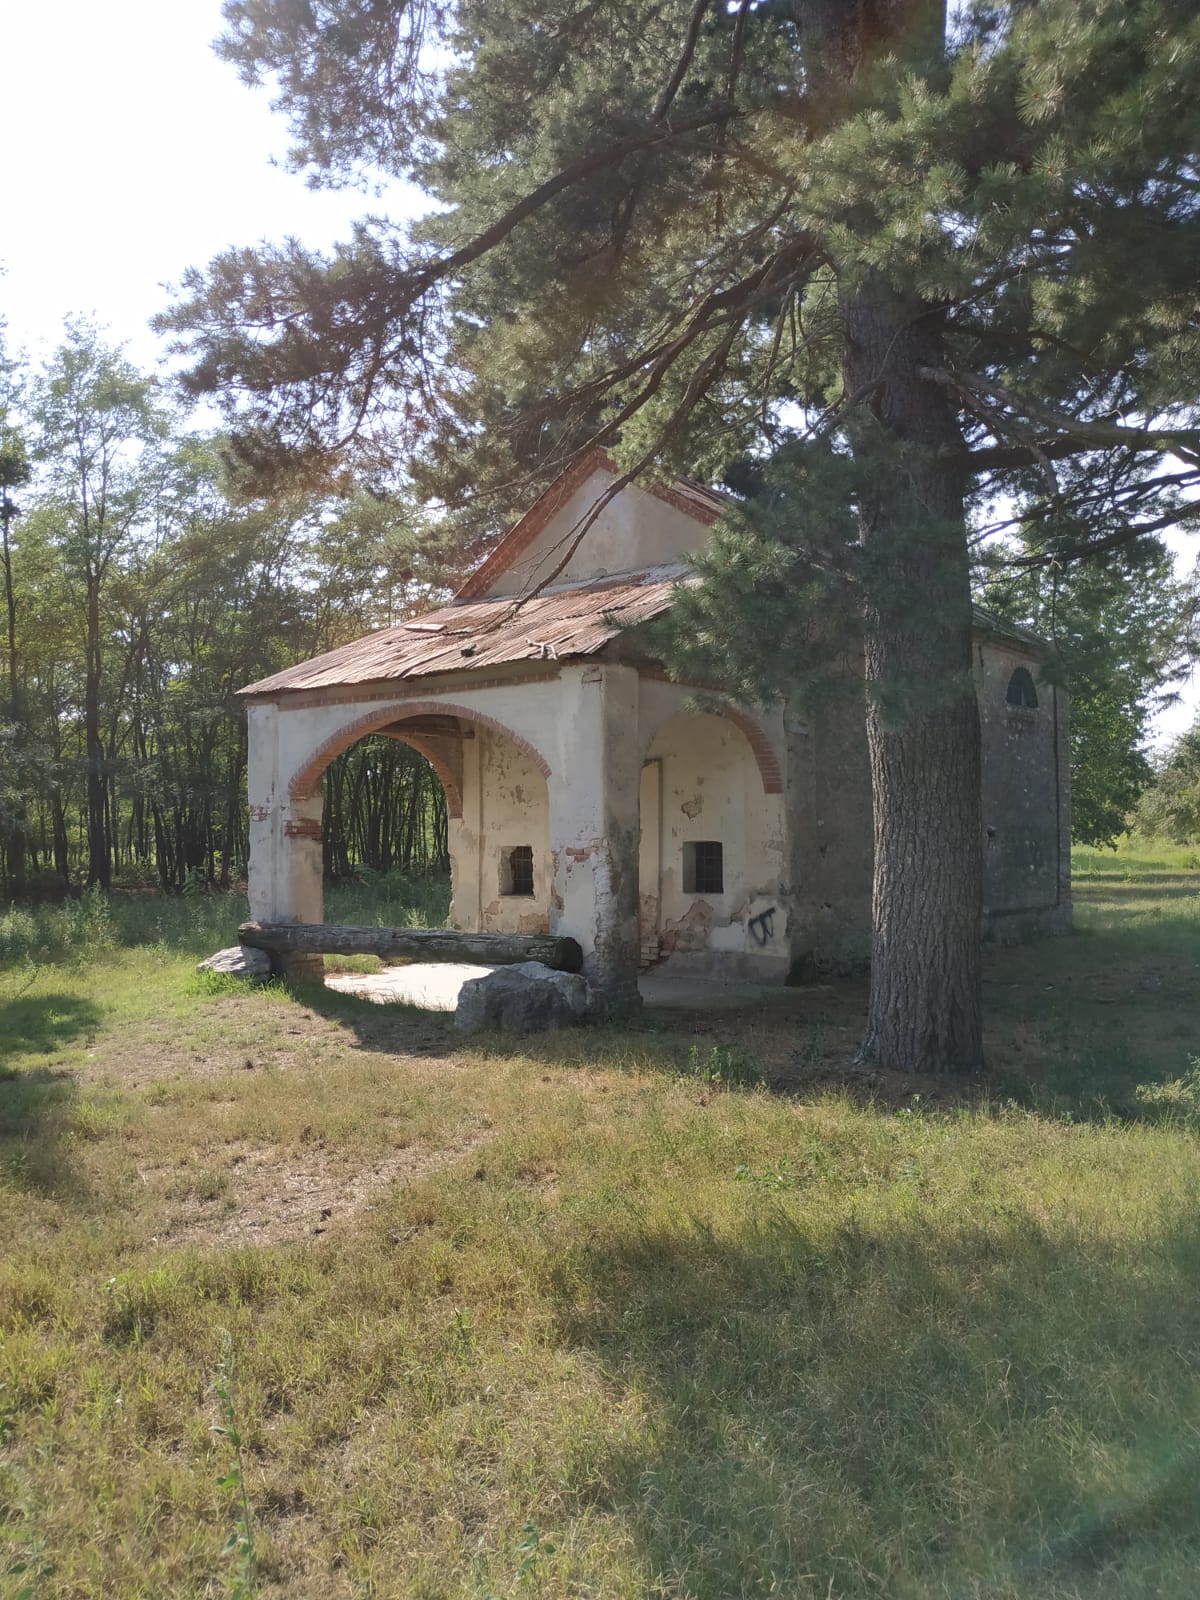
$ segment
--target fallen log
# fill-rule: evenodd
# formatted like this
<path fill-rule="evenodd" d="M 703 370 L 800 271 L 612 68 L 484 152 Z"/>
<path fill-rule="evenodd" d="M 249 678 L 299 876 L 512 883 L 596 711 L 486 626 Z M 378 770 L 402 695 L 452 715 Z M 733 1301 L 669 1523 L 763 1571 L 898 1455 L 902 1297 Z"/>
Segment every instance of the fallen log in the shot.
<path fill-rule="evenodd" d="M 373 955 L 385 961 L 414 962 L 451 962 L 498 965 L 537 961 L 557 971 L 580 972 L 582 965 L 582 949 L 573 938 L 538 934 L 468 933 L 452 930 L 317 924 L 261 923 L 252 921 L 240 925 L 237 936 L 243 945 L 266 951 L 273 957 L 340 955 Z"/>

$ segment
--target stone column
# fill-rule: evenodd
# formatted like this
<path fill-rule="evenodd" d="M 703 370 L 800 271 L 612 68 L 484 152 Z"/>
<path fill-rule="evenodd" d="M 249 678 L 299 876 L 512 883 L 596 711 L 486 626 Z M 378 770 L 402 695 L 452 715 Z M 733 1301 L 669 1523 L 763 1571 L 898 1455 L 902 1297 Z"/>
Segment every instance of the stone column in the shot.
<path fill-rule="evenodd" d="M 637 984 L 639 961 L 638 900 L 640 748 L 638 678 L 635 668 L 606 663 L 562 668 L 558 752 L 549 781 L 550 837 L 554 877 L 550 922 L 551 932 L 576 938 L 583 951 L 583 967 L 599 1007 L 612 1012 L 630 1012 L 641 1005 Z"/>
<path fill-rule="evenodd" d="M 287 786 L 290 775 L 281 751 L 280 712 L 272 705 L 252 705 L 248 708 L 249 900 L 252 920 L 313 924 L 323 921 L 323 872 L 321 824 L 323 798 L 319 782 L 314 794 L 297 800 L 289 795 Z M 324 973 L 321 956 L 298 955 L 286 957 L 282 963 L 286 976 L 319 980 Z"/>

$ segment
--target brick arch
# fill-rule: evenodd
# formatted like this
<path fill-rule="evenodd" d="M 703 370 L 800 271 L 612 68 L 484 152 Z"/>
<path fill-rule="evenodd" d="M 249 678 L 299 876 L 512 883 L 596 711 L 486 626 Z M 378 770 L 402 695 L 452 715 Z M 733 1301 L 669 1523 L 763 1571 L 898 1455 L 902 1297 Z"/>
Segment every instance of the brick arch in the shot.
<path fill-rule="evenodd" d="M 391 738 L 406 745 L 421 754 L 434 770 L 442 784 L 446 795 L 447 816 L 452 819 L 462 819 L 462 798 L 460 786 L 452 770 L 429 741 L 418 734 L 399 731 L 390 726 L 377 730 L 380 736 Z"/>
<path fill-rule="evenodd" d="M 450 715 L 486 727 L 510 740 L 526 754 L 545 778 L 550 777 L 551 767 L 532 744 L 504 724 L 472 708 L 439 700 L 416 700 L 396 703 L 373 710 L 348 723 L 322 743 L 293 775 L 287 786 L 292 799 L 306 798 L 314 793 L 326 768 L 339 754 L 369 734 L 381 732 L 388 724 L 423 715 Z M 419 748 L 414 742 L 417 736 L 397 732 L 394 736 Z M 441 765 L 421 749 L 442 778 Z M 461 796 L 457 815 L 461 815 Z M 447 797 L 449 802 L 451 791 L 448 786 Z"/>
<path fill-rule="evenodd" d="M 677 706 L 657 729 L 646 749 L 651 748 L 662 728 L 676 716 L 703 714 L 721 717 L 737 726 L 747 740 L 759 771 L 765 795 L 782 795 L 784 791 L 782 770 L 773 746 L 762 726 L 749 714 L 732 706 L 713 704 L 704 706 L 700 711 L 689 711 L 683 706 Z"/>
<path fill-rule="evenodd" d="M 736 725 L 743 733 L 751 747 L 761 776 L 764 794 L 773 795 L 783 795 L 783 776 L 775 750 L 764 730 L 754 718 L 735 708 L 721 708 L 719 714 Z"/>

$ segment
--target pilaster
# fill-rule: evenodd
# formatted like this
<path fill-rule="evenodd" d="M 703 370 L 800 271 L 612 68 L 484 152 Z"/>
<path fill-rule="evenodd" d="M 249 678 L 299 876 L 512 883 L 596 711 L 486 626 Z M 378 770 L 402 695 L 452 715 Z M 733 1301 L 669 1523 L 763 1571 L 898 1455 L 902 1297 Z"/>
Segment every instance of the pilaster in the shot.
<path fill-rule="evenodd" d="M 253 705 L 248 708 L 249 890 L 250 915 L 256 921 L 315 923 L 323 921 L 322 794 L 319 785 L 315 793 L 302 799 L 289 796 L 280 732 L 280 713 L 271 705 Z M 285 970 L 290 977 L 320 978 L 324 967 L 320 956 L 286 957 Z"/>
<path fill-rule="evenodd" d="M 638 926 L 639 792 L 642 773 L 637 669 L 609 663 L 562 667 L 558 758 L 549 779 L 550 837 L 554 879 L 551 906 L 551 932 L 575 937 L 583 951 L 583 968 L 599 1005 L 613 1011 L 638 1008 L 639 931 Z"/>

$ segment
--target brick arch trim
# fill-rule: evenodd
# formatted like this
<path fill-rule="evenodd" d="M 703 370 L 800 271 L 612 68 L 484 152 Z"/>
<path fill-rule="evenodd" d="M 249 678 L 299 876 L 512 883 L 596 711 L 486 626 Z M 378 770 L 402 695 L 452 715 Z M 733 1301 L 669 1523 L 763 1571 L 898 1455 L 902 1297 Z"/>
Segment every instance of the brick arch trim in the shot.
<path fill-rule="evenodd" d="M 759 771 L 765 795 L 782 795 L 784 791 L 782 770 L 773 745 L 761 725 L 749 714 L 729 705 L 712 705 L 705 708 L 704 714 L 720 716 L 736 725 L 747 740 Z M 679 707 L 671 716 L 693 714 Z"/>
<path fill-rule="evenodd" d="M 782 771 L 774 748 L 762 727 L 754 718 L 734 707 L 722 708 L 719 713 L 738 727 L 745 736 L 754 755 L 761 777 L 764 794 L 773 795 L 783 795 L 783 780 Z"/>
<path fill-rule="evenodd" d="M 445 792 L 448 818 L 461 819 L 463 813 L 461 789 L 451 769 L 431 743 L 418 734 L 395 730 L 390 726 L 379 731 L 381 735 L 405 744 L 422 755 L 434 770 L 441 782 Z"/>
<path fill-rule="evenodd" d="M 545 778 L 550 778 L 551 767 L 533 745 L 502 723 L 472 708 L 439 700 L 415 700 L 400 702 L 378 708 L 351 721 L 323 742 L 294 773 L 287 787 L 292 800 L 306 798 L 314 793 L 327 766 L 341 753 L 359 740 L 393 723 L 421 715 L 452 715 L 490 729 L 511 741 L 526 754 Z M 414 743 L 415 735 L 398 734 L 405 742 Z M 433 763 L 441 778 L 440 765 Z"/>

